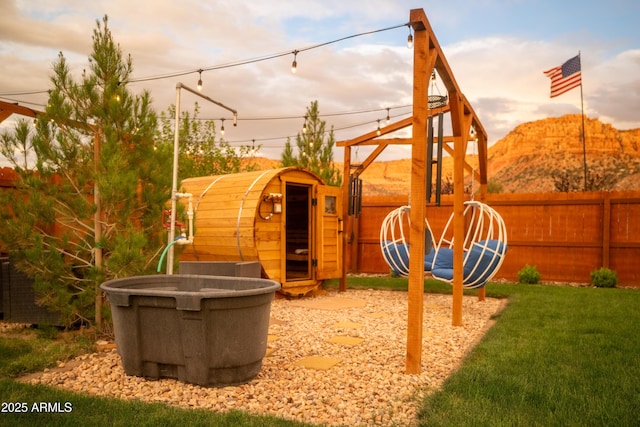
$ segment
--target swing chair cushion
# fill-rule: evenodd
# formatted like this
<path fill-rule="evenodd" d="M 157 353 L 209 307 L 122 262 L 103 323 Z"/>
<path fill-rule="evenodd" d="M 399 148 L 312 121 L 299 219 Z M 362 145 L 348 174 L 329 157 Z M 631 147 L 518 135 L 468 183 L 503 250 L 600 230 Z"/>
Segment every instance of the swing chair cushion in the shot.
<path fill-rule="evenodd" d="M 481 241 L 474 243 L 470 251 L 465 254 L 464 271 L 464 283 L 472 283 L 481 284 L 487 281 L 499 264 L 503 254 L 506 249 L 503 242 L 496 240 L 489 240 L 487 241 Z"/>
<path fill-rule="evenodd" d="M 391 241 L 387 241 L 383 246 L 383 254 L 387 262 L 390 266 L 394 274 L 408 275 L 409 269 L 409 244 L 401 243 L 395 243 Z M 425 271 L 431 271 L 434 257 L 436 251 L 432 248 L 430 252 L 424 256 L 424 267 Z"/>
<path fill-rule="evenodd" d="M 463 283 L 466 284 L 470 283 L 483 284 L 493 273 L 499 264 L 503 253 L 506 249 L 503 242 L 496 240 L 489 240 L 474 243 L 470 251 L 465 252 L 463 268 L 464 274 Z M 450 282 L 453 278 L 453 249 L 444 247 L 439 249 L 432 271 L 433 276 Z"/>
<path fill-rule="evenodd" d="M 449 281 L 453 279 L 453 249 L 445 247 L 438 249 L 438 253 L 433 264 L 432 273 L 433 276 L 444 280 L 449 280 Z"/>

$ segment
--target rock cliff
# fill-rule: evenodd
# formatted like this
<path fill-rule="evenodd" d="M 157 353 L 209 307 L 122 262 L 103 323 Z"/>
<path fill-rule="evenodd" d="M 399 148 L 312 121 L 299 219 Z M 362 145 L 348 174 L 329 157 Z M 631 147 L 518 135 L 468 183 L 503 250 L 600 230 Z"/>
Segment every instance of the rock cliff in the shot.
<path fill-rule="evenodd" d="M 563 174 L 581 190 L 584 180 L 584 163 L 582 139 L 582 115 L 567 115 L 561 117 L 545 119 L 521 124 L 488 149 L 488 181 L 492 189 L 510 193 L 525 192 L 557 192 L 556 184 L 557 176 Z M 595 118 L 585 118 L 586 152 L 587 168 L 590 176 L 599 177 L 603 190 L 640 190 L 640 129 L 620 130 Z M 408 195 L 410 186 L 411 159 L 401 159 L 390 161 L 376 161 L 362 174 L 364 194 L 373 196 L 396 195 Z M 451 157 L 444 157 L 443 162 L 443 181 L 452 180 L 453 162 Z M 260 167 L 278 167 L 278 160 L 260 159 Z M 477 155 L 467 154 L 467 160 L 472 166 L 477 167 Z M 471 189 L 470 176 L 467 171 L 466 186 Z M 338 167 L 343 168 L 340 161 Z M 474 191 L 478 188 L 474 183 Z"/>

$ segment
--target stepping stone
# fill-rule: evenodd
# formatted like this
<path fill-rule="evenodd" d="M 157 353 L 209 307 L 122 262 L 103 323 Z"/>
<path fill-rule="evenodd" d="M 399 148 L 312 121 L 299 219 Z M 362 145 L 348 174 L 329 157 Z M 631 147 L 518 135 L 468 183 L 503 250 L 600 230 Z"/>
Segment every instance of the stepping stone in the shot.
<path fill-rule="evenodd" d="M 342 345 L 351 346 L 355 346 L 360 344 L 366 339 L 362 338 L 345 336 L 334 336 L 328 340 L 328 342 Z"/>
<path fill-rule="evenodd" d="M 393 316 L 388 313 L 382 312 L 378 312 L 374 313 L 368 314 L 368 317 L 380 319 L 381 318 L 392 318 Z"/>
<path fill-rule="evenodd" d="M 341 362 L 341 359 L 337 358 L 326 357 L 318 356 L 310 356 L 299 360 L 295 365 L 310 369 L 323 370 L 327 370 Z"/>
<path fill-rule="evenodd" d="M 354 329 L 361 329 L 364 325 L 360 323 L 350 322 L 337 322 L 334 326 L 335 328 Z"/>
<path fill-rule="evenodd" d="M 290 305 L 294 306 L 312 309 L 327 310 L 338 310 L 352 308 L 357 308 L 366 306 L 366 302 L 362 300 L 348 298 L 328 297 L 318 297 L 320 298 L 315 298 L 292 301 Z"/>

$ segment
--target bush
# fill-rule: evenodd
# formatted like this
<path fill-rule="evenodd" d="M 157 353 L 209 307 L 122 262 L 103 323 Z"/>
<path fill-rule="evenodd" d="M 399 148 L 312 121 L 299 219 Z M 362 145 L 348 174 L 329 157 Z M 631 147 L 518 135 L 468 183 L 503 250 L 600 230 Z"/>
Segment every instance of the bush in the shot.
<path fill-rule="evenodd" d="M 524 284 L 535 284 L 539 283 L 541 276 L 536 267 L 537 266 L 531 266 L 527 264 L 518 272 L 518 282 Z"/>
<path fill-rule="evenodd" d="M 612 288 L 616 287 L 617 283 L 617 273 L 614 271 L 604 267 L 598 269 L 591 272 L 591 282 L 595 287 Z"/>

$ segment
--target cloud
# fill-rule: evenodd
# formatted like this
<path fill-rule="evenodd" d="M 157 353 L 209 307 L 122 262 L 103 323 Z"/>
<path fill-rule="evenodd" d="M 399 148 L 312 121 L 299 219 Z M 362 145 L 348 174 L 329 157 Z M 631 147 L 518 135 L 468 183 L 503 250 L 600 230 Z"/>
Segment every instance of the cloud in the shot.
<path fill-rule="evenodd" d="M 110 29 L 124 54 L 132 54 L 135 79 L 185 72 L 180 77 L 134 82 L 129 86 L 132 91 L 150 90 L 156 110 L 162 111 L 175 101 L 177 81 L 195 87 L 199 70 L 282 52 L 282 57 L 252 64 L 202 72 L 205 94 L 238 110 L 241 121 L 236 129 L 225 121 L 226 139 L 238 144 L 252 144 L 254 139 L 277 158 L 288 136 L 295 137 L 302 125 L 302 118 L 310 102 L 318 99 L 321 114 L 382 109 L 378 112 L 326 117 L 328 127 L 334 126 L 339 141 L 373 130 L 386 116 L 385 108 L 411 104 L 413 51 L 405 47 L 407 28 L 356 38 L 298 53 L 298 71 L 294 76 L 289 70 L 293 56 L 292 51 L 361 32 L 379 29 L 409 21 L 409 9 L 423 7 L 420 1 L 369 0 L 365 2 L 323 0 L 251 2 L 220 0 L 213 2 L 156 0 L 152 1 L 106 0 L 88 2 L 80 0 L 41 0 L 37 2 L 0 1 L 0 58 L 4 67 L 0 79 L 0 94 L 48 88 L 52 64 L 61 50 L 69 60 L 75 76 L 86 66 L 96 21 L 108 14 Z M 601 32 L 607 26 L 547 30 L 544 21 L 532 20 L 533 25 L 518 25 L 524 16 L 510 15 L 522 4 L 487 1 L 480 4 L 436 3 L 424 7 L 460 88 L 473 105 L 487 131 L 490 142 L 495 142 L 520 123 L 580 111 L 580 98 L 577 90 L 550 100 L 549 81 L 543 72 L 576 54 L 578 45 L 589 47 L 583 53 L 583 69 L 585 112 L 591 117 L 600 117 L 620 128 L 640 127 L 636 112 L 640 107 L 640 80 L 637 76 L 640 54 L 636 47 L 620 51 L 618 39 L 605 37 Z M 198 100 L 202 108 L 200 116 L 217 120 L 228 115 L 226 111 Z M 11 96 L 23 102 L 46 103 L 46 94 Z M 384 156 L 407 156 L 407 148 L 388 149 Z M 191 108 L 197 99 L 190 94 L 183 99 L 183 108 Z M 486 25 L 476 25 L 479 16 L 487 19 Z M 246 120 L 279 116 L 281 120 Z M 445 92 L 441 81 L 436 89 Z"/>

